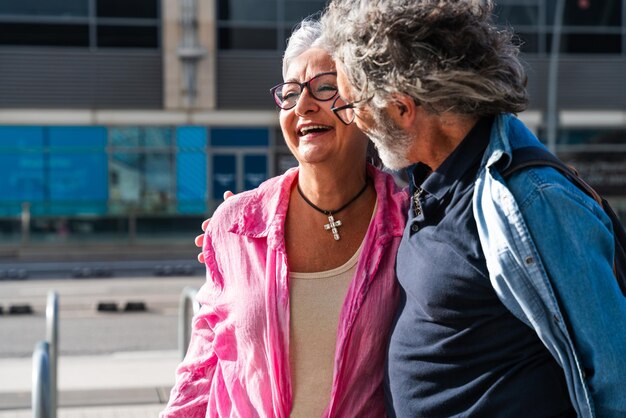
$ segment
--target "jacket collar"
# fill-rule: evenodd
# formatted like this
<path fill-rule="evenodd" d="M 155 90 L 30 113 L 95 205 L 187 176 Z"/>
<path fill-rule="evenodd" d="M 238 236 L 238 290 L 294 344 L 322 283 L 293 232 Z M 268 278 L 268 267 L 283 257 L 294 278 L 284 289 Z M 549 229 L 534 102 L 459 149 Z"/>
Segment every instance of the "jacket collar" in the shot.
<path fill-rule="evenodd" d="M 513 149 L 529 146 L 542 146 L 536 137 L 518 118 L 511 114 L 499 114 L 495 119 L 492 127 L 489 144 L 484 155 L 481 165 L 490 168 L 496 165 L 501 172 L 506 169 L 511 163 Z"/>

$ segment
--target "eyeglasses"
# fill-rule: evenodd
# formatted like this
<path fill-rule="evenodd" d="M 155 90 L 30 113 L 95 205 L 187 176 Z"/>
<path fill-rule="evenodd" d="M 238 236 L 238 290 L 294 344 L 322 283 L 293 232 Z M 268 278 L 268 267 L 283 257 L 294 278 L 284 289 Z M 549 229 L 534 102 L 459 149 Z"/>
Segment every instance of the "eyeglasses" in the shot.
<path fill-rule="evenodd" d="M 277 106 L 284 110 L 288 110 L 296 106 L 298 100 L 305 88 L 308 88 L 309 92 L 313 98 L 319 101 L 328 101 L 335 97 L 337 93 L 337 72 L 326 72 L 317 75 L 309 80 L 302 83 L 293 81 L 281 83 L 271 88 L 270 91 Z"/>
<path fill-rule="evenodd" d="M 350 124 L 354 121 L 356 114 L 354 109 L 358 107 L 357 105 L 364 102 L 368 101 L 372 98 L 368 98 L 355 101 L 351 103 L 346 103 L 344 99 L 338 96 L 334 101 L 331 107 L 331 111 L 338 117 L 340 121 L 346 125 Z"/>

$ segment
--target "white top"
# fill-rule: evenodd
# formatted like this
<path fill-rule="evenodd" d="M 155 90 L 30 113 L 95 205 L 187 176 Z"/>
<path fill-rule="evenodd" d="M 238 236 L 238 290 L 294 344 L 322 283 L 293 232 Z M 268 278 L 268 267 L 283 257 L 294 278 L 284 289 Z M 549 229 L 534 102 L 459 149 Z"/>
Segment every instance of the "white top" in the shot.
<path fill-rule="evenodd" d="M 291 417 L 320 417 L 328 405 L 332 386 L 337 332 L 340 312 L 348 289 L 354 275 L 361 248 L 343 265 L 329 271 L 310 273 L 290 272 L 290 359 L 293 402 Z"/>

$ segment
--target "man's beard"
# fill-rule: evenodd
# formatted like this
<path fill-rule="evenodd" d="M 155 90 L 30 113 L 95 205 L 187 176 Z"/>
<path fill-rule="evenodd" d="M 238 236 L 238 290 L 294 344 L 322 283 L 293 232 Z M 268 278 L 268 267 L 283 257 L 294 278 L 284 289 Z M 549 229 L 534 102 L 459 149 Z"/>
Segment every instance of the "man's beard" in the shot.
<path fill-rule="evenodd" d="M 379 153 L 380 158 L 385 166 L 393 170 L 399 170 L 408 166 L 414 163 L 408 158 L 408 154 L 413 144 L 413 138 L 396 125 L 389 117 L 384 114 L 384 110 L 375 108 L 371 112 L 372 118 L 374 122 L 373 126 L 365 132 L 372 141 Z"/>

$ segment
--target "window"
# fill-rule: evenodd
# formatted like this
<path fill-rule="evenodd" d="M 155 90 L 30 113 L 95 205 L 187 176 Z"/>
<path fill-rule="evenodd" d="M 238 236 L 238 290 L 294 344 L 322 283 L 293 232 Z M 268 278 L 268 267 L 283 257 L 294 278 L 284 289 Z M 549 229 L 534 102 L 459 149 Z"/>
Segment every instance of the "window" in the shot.
<path fill-rule="evenodd" d="M 297 24 L 305 17 L 316 13 L 324 9 L 326 1 L 316 0 L 286 0 L 285 5 L 285 20 L 293 25 Z"/>
<path fill-rule="evenodd" d="M 130 1 L 126 0 L 97 0 L 97 17 L 104 17 L 131 18 L 140 18 L 155 19 L 159 17 L 159 4 L 158 0 L 134 0 Z"/>
<path fill-rule="evenodd" d="M 521 51 L 525 53 L 536 53 L 540 51 L 539 36 L 535 33 L 522 32 L 518 32 L 514 41 L 516 43 L 519 45 Z"/>
<path fill-rule="evenodd" d="M 177 173 L 176 171 L 177 209 L 177 213 L 196 214 L 204 214 L 207 210 L 206 202 L 207 198 L 207 158 L 206 154 L 207 138 L 207 129 L 199 126 L 185 126 L 177 128 L 176 133 L 177 146 L 176 163 Z"/>
<path fill-rule="evenodd" d="M 209 198 L 209 209 L 214 210 L 223 200 L 223 193 L 228 190 L 238 192 L 251 189 L 256 187 L 269 176 L 269 168 L 268 146 L 270 142 L 270 131 L 265 127 L 230 128 L 217 127 L 209 129 L 209 142 L 211 155 L 209 159 L 209 178 L 213 180 L 207 183 L 210 189 Z"/>
<path fill-rule="evenodd" d="M 276 45 L 277 33 L 276 29 L 252 28 L 220 28 L 218 38 L 219 49 L 226 50 L 234 49 L 263 50 L 275 49 Z"/>
<path fill-rule="evenodd" d="M 621 21 L 622 11 L 622 0 L 579 0 L 571 1 L 565 1 L 562 22 L 564 26 L 619 26 L 623 23 Z M 547 24 L 550 25 L 554 23 L 556 7 L 556 1 L 545 1 Z"/>
<path fill-rule="evenodd" d="M 173 160 L 172 153 L 140 150 L 134 150 L 127 152 L 114 152 L 112 156 L 110 173 L 111 179 L 111 198 L 115 203 L 138 208 L 143 213 L 168 213 L 171 209 L 171 205 L 174 200 L 173 190 Z"/>
<path fill-rule="evenodd" d="M 106 175 L 107 171 L 106 140 L 106 130 L 101 127 L 1 127 L 0 132 L 0 165 L 6 168 L 9 174 L 0 180 L 0 188 L 3 192 L 3 205 L 0 205 L 0 214 L 8 215 L 19 213 L 22 202 L 30 202 L 31 212 L 37 215 L 52 215 L 100 214 L 106 212 L 107 194 Z"/>
<path fill-rule="evenodd" d="M 0 0 L 0 15 L 17 15 L 40 16 L 87 16 L 89 9 L 89 0 Z"/>
<path fill-rule="evenodd" d="M 0 44 L 5 45 L 17 45 L 64 46 L 89 47 L 89 29 L 87 25 L 79 24 L 42 24 L 20 23 L 0 23 Z"/>
<path fill-rule="evenodd" d="M 565 0 L 562 18 L 560 52 L 574 54 L 624 54 L 623 40 L 625 35 L 623 17 L 625 0 Z M 555 22 L 557 1 L 523 0 L 501 0 L 494 10 L 499 24 L 513 28 L 519 37 L 522 51 L 528 53 L 550 54 L 552 38 L 555 30 Z"/>
<path fill-rule="evenodd" d="M 620 54 L 622 50 L 622 39 L 621 35 L 613 34 L 579 33 L 563 33 L 561 39 L 560 52 L 566 53 L 589 54 Z M 552 36 L 548 34 L 547 41 L 547 52 L 551 52 L 551 44 Z"/>
<path fill-rule="evenodd" d="M 24 46 L 26 45 L 41 46 L 84 47 L 99 48 L 138 48 L 155 49 L 159 48 L 160 8 L 160 0 L 135 0 L 131 1 L 119 0 L 0 0 L 0 45 Z M 92 3 L 95 7 L 89 7 Z"/>
<path fill-rule="evenodd" d="M 19 242 L 21 230 L 18 220 L 23 208 L 31 213 L 30 240 L 55 242 L 68 241 L 78 242 L 98 240 L 143 239 L 181 237 L 185 242 L 198 231 L 200 223 L 208 214 L 208 180 L 207 153 L 208 129 L 202 126 L 167 127 L 157 126 L 106 127 L 96 126 L 0 126 L 0 166 L 5 168 L 6 175 L 0 177 L 0 237 L 4 243 L 10 241 Z M 266 177 L 264 165 L 266 150 L 262 148 L 252 151 L 263 158 L 251 156 L 245 159 L 245 185 L 253 186 Z M 233 132 L 244 136 L 242 140 L 258 142 L 261 130 L 244 130 Z"/>
<path fill-rule="evenodd" d="M 122 48 L 126 47 L 143 48 L 158 48 L 158 31 L 156 27 L 152 26 L 145 27 L 143 26 L 125 26 L 99 25 L 97 29 L 97 47 L 118 47 Z"/>
<path fill-rule="evenodd" d="M 172 144 L 173 133 L 171 128 L 151 128 L 135 127 L 133 128 L 110 128 L 109 135 L 112 152 L 109 174 L 109 184 L 111 205 L 115 212 L 126 212 L 132 207 L 142 213 L 168 213 L 174 211 L 175 194 L 174 151 Z"/>
<path fill-rule="evenodd" d="M 284 50 L 285 41 L 289 36 L 294 26 L 304 18 L 323 9 L 327 1 L 319 0 L 218 0 L 217 4 L 218 28 L 218 49 L 223 50 Z"/>
<path fill-rule="evenodd" d="M 210 130 L 211 140 L 210 142 L 213 147 L 266 147 L 269 143 L 269 131 L 265 128 L 214 128 Z"/>
<path fill-rule="evenodd" d="M 514 27 L 521 26 L 536 26 L 539 22 L 539 5 L 535 4 L 536 5 L 498 5 L 495 9 L 495 14 L 499 23 L 505 25 L 509 25 Z"/>
<path fill-rule="evenodd" d="M 273 22 L 277 20 L 277 1 L 273 0 L 219 0 L 218 12 L 219 20 L 237 22 Z"/>

